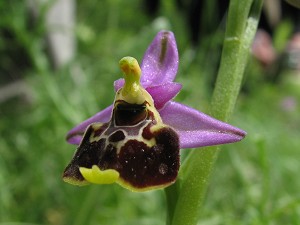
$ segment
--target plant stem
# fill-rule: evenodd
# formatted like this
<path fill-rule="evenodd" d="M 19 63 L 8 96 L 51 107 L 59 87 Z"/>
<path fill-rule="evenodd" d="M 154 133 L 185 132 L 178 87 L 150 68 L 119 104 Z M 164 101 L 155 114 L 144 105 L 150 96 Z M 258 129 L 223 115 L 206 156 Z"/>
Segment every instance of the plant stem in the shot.
<path fill-rule="evenodd" d="M 231 0 L 230 2 L 225 36 L 221 62 L 211 104 L 211 115 L 220 120 L 228 121 L 233 110 L 240 88 L 252 40 L 255 34 L 262 5 L 263 0 Z M 218 147 L 207 147 L 200 150 L 193 150 L 181 168 L 179 176 L 181 179 L 177 185 L 181 189 L 177 190 L 178 196 L 172 196 L 171 189 L 166 189 L 167 202 L 169 206 L 168 210 L 174 210 L 174 212 L 168 212 L 168 216 L 173 216 L 166 221 L 172 221 L 167 224 L 178 225 L 196 225 L 198 216 L 206 191 L 208 185 L 211 172 L 212 171 L 219 152 Z M 177 205 L 170 208 L 170 203 Z"/>
<path fill-rule="evenodd" d="M 222 54 L 221 63 L 212 99 L 211 108 L 211 115 L 218 119 L 225 121 L 228 121 L 233 110 L 240 88 L 249 53 L 250 47 L 256 31 L 259 17 L 263 0 L 254 0 L 252 5 L 252 1 L 244 1 L 233 0 L 230 5 L 228 17 L 228 20 Z"/>
<path fill-rule="evenodd" d="M 176 205 L 177 199 L 178 201 L 179 189 L 179 183 L 181 182 L 176 182 L 176 183 L 166 188 L 165 190 L 167 205 L 167 219 L 166 223 L 167 225 L 171 225 L 172 223 L 172 218 L 173 218 Z"/>
<path fill-rule="evenodd" d="M 90 215 L 93 211 L 94 206 L 95 202 L 95 197 L 97 193 L 98 188 L 95 184 L 94 186 L 89 187 L 89 189 L 84 200 L 81 205 L 80 209 L 75 218 L 73 224 L 76 225 L 88 224 L 88 219 Z"/>

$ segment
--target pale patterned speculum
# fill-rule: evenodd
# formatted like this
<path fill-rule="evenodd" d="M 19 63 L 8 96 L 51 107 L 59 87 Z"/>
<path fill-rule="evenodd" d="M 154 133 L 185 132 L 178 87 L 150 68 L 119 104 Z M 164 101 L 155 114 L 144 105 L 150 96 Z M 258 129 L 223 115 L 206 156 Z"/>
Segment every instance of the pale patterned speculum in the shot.
<path fill-rule="evenodd" d="M 175 182 L 179 168 L 179 139 L 177 133 L 170 127 L 163 123 L 157 110 L 155 109 L 153 100 L 149 93 L 139 83 L 140 75 L 140 71 L 136 60 L 130 57 L 125 57 L 120 61 L 120 65 L 125 77 L 125 83 L 124 87 L 117 91 L 114 103 L 114 107 L 110 121 L 107 123 L 92 123 L 86 130 L 83 138 L 72 160 L 65 170 L 63 176 L 65 181 L 75 184 L 82 185 L 90 182 L 101 183 L 108 180 L 110 181 L 106 183 L 116 182 L 130 190 L 141 191 L 157 188 L 165 187 Z M 90 179 L 84 172 L 87 168 L 88 173 L 92 174 Z M 100 178 L 95 178 L 94 173 L 98 174 Z M 93 170 L 98 167 L 101 170 Z M 113 178 L 110 177 L 111 173 L 113 173 Z M 109 171 L 108 176 L 105 171 Z"/>

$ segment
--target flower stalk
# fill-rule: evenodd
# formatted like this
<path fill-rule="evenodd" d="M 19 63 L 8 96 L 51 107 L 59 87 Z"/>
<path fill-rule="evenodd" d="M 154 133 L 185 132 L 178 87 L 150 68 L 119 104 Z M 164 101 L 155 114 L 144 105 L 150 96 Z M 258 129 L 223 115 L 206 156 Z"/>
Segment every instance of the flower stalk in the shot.
<path fill-rule="evenodd" d="M 211 103 L 211 115 L 223 121 L 228 121 L 233 110 L 240 88 L 249 53 L 250 46 L 255 34 L 263 2 L 262 0 L 231 0 L 230 2 L 224 43 L 223 48 L 220 67 Z M 182 166 L 179 174 L 179 178 L 176 183 L 176 188 L 170 187 L 166 189 L 166 194 L 169 211 L 167 215 L 172 217 L 167 219 L 167 224 L 178 225 L 196 225 L 199 213 L 206 191 L 208 185 L 211 172 L 212 171 L 219 152 L 218 147 L 207 147 L 201 150 L 193 150 Z"/>

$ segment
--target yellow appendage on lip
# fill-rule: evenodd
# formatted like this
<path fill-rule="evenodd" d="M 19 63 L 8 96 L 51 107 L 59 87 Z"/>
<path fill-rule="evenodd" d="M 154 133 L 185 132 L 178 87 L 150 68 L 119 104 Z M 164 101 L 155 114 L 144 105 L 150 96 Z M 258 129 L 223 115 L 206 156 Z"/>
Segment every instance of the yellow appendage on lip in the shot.
<path fill-rule="evenodd" d="M 92 168 L 90 168 L 80 167 L 79 170 L 82 175 L 88 182 L 96 184 L 109 184 L 113 183 L 117 181 L 119 177 L 119 172 L 113 169 L 101 170 L 100 169 L 97 165 L 93 165 Z"/>

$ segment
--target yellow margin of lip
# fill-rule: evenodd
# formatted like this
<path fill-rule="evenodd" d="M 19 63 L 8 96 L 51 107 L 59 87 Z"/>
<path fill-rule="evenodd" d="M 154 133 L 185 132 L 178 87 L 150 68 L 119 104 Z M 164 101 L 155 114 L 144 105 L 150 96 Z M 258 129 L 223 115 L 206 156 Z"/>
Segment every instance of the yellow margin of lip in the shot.
<path fill-rule="evenodd" d="M 175 181 L 165 184 L 154 186 L 150 186 L 141 188 L 135 187 L 125 181 L 121 179 L 118 179 L 117 183 L 124 188 L 129 190 L 133 192 L 144 192 L 154 190 L 161 189 L 166 187 L 174 183 Z"/>

